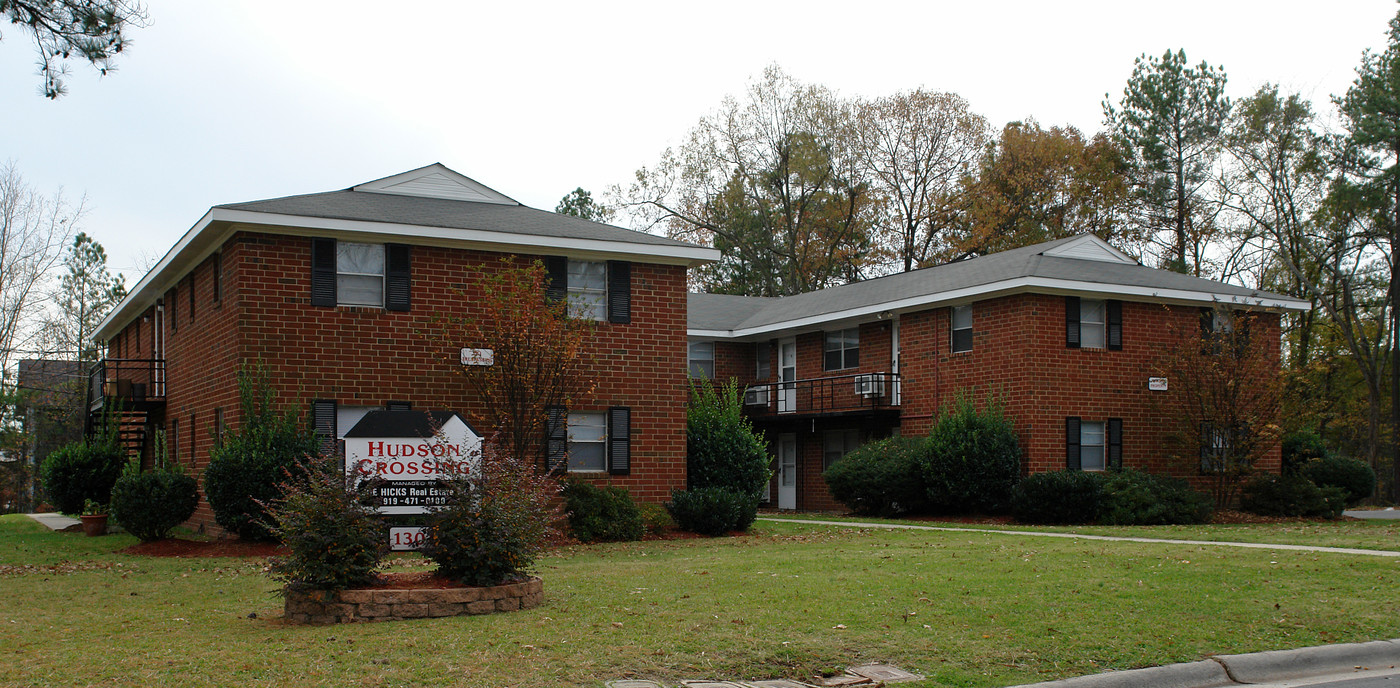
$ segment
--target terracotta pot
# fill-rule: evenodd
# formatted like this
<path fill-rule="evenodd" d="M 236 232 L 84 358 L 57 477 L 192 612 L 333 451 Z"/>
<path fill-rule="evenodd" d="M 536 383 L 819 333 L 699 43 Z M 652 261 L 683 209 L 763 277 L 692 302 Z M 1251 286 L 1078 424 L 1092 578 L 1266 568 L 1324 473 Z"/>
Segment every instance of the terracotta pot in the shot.
<path fill-rule="evenodd" d="M 84 533 L 89 537 L 105 535 L 107 527 L 108 514 L 97 514 L 95 515 L 81 515 L 80 517 Z"/>

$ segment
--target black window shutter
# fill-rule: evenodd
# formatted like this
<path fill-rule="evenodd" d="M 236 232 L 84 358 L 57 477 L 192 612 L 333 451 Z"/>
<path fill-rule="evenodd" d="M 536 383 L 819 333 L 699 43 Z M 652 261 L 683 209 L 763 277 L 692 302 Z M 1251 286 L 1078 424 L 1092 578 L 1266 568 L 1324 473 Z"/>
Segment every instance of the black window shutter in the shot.
<path fill-rule="evenodd" d="M 170 330 L 174 334 L 178 329 L 178 282 L 172 288 L 167 300 L 169 304 L 169 311 L 168 315 Z"/>
<path fill-rule="evenodd" d="M 1066 330 L 1066 348 L 1080 348 L 1080 301 L 1079 297 L 1067 296 L 1065 300 Z"/>
<path fill-rule="evenodd" d="M 222 271 L 221 264 L 222 262 L 221 253 L 215 253 L 213 257 L 212 272 L 212 301 L 219 302 L 222 296 Z"/>
<path fill-rule="evenodd" d="M 319 239 L 312 239 L 311 305 L 319 307 L 335 307 L 337 302 L 336 275 L 337 268 L 336 259 L 336 241 L 332 239 Z"/>
<path fill-rule="evenodd" d="M 409 311 L 411 303 L 411 251 L 409 245 L 395 244 L 386 244 L 386 310 L 397 311 Z"/>
<path fill-rule="evenodd" d="M 1081 470 L 1081 452 L 1080 425 L 1081 419 L 1077 417 L 1067 417 L 1065 422 L 1066 432 L 1066 469 L 1071 470 Z"/>
<path fill-rule="evenodd" d="M 1122 350 L 1122 302 L 1117 300 L 1107 300 L 1106 305 L 1106 329 L 1106 348 L 1110 350 Z"/>
<path fill-rule="evenodd" d="M 1122 470 L 1122 420 L 1117 418 L 1108 418 L 1106 426 L 1106 464 L 1109 469 L 1116 470 Z"/>
<path fill-rule="evenodd" d="M 196 304 L 196 290 L 195 285 L 196 271 L 192 270 L 190 274 L 189 285 L 189 317 L 191 322 L 193 322 L 195 318 Z"/>
<path fill-rule="evenodd" d="M 608 412 L 609 472 L 614 475 L 630 475 L 630 407 L 611 407 Z"/>
<path fill-rule="evenodd" d="M 608 318 L 610 323 L 630 323 L 630 263 L 625 261 L 608 261 L 607 265 L 608 281 Z"/>
<path fill-rule="evenodd" d="M 336 417 L 337 403 L 332 400 L 312 400 L 312 421 L 313 429 L 319 438 L 322 454 L 326 456 L 335 456 L 337 439 Z"/>
<path fill-rule="evenodd" d="M 545 297 L 550 301 L 561 301 L 567 296 L 567 269 L 568 261 L 566 257 L 556 256 L 548 256 L 544 258 L 547 280 Z"/>
<path fill-rule="evenodd" d="M 546 414 L 545 441 L 545 464 L 546 472 L 550 474 L 561 474 L 567 470 L 567 413 L 564 406 L 548 406 L 545 410 Z"/>
<path fill-rule="evenodd" d="M 404 401 L 390 401 L 386 403 L 386 410 L 391 411 L 407 411 L 412 410 L 412 406 L 410 402 Z"/>

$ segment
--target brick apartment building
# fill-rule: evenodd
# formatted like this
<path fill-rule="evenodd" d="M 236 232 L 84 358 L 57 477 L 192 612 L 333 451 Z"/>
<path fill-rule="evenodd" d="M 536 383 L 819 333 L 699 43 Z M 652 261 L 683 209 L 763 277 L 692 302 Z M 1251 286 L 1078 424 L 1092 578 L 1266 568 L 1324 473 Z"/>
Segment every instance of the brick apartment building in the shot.
<path fill-rule="evenodd" d="M 106 343 L 106 357 L 90 375 L 90 409 L 95 413 L 119 397 L 129 426 L 140 428 L 131 441 L 149 457 L 152 431 L 165 430 L 169 454 L 201 473 L 218 434 L 240 423 L 236 374 L 242 364 L 262 360 L 283 403 L 309 409 L 319 432 L 340 438 L 370 410 L 403 408 L 455 411 L 470 419 L 479 408 L 455 370 L 460 350 L 434 341 L 434 317 L 470 315 L 485 275 L 502 268 L 513 255 L 519 263 L 541 259 L 551 271 L 552 283 L 600 321 L 594 343 L 596 392 L 586 406 L 568 410 L 569 471 L 608 479 L 647 501 L 660 501 L 685 484 L 687 267 L 719 258 L 716 250 L 534 209 L 436 164 L 344 190 L 217 206 L 198 221 L 100 326 L 96 337 Z M 212 525 L 212 514 L 203 503 L 191 522 Z"/>
<path fill-rule="evenodd" d="M 896 433 L 925 434 L 940 408 L 961 392 L 979 399 L 989 391 L 1001 397 L 1020 437 L 1027 472 L 1123 466 L 1192 478 L 1200 469 L 1169 461 L 1163 449 L 1167 428 L 1153 404 L 1173 392 L 1148 388 L 1154 361 L 1184 333 L 1213 322 L 1216 311 L 1245 310 L 1255 313 L 1250 334 L 1268 342 L 1268 354 L 1277 366 L 1281 312 L 1308 309 L 1306 301 L 1145 267 L 1091 234 L 789 297 L 757 298 L 710 294 L 689 294 L 690 367 L 693 374 L 744 382 L 749 416 L 767 436 L 776 459 L 769 504 L 783 509 L 838 510 L 821 476 L 826 466 L 863 442 Z M 1278 470 L 1278 448 L 1261 468 Z"/>

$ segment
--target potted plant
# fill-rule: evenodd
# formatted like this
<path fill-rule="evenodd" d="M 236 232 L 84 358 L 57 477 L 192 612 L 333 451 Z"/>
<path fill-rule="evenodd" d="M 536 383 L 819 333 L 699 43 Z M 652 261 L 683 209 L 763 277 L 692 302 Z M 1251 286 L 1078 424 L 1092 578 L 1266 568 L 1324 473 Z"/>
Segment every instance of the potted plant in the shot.
<path fill-rule="evenodd" d="M 82 514 L 80 516 L 84 533 L 89 537 L 106 535 L 108 516 L 107 506 L 89 498 L 85 503 Z"/>

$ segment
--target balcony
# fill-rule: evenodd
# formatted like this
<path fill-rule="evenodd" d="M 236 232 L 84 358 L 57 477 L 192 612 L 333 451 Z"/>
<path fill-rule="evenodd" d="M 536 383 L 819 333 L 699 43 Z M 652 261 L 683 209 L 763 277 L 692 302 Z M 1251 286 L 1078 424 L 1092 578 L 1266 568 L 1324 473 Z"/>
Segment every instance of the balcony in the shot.
<path fill-rule="evenodd" d="M 744 407 L 747 414 L 754 418 L 772 418 L 788 416 L 823 416 L 897 410 L 900 396 L 900 379 L 898 374 L 884 372 L 851 374 L 782 382 L 753 383 L 745 388 Z"/>
<path fill-rule="evenodd" d="M 87 392 L 88 408 L 90 412 L 100 411 L 110 402 L 119 403 L 122 408 L 129 410 L 143 410 L 165 402 L 165 363 L 163 359 L 122 359 L 108 358 L 100 361 L 90 369 Z"/>

